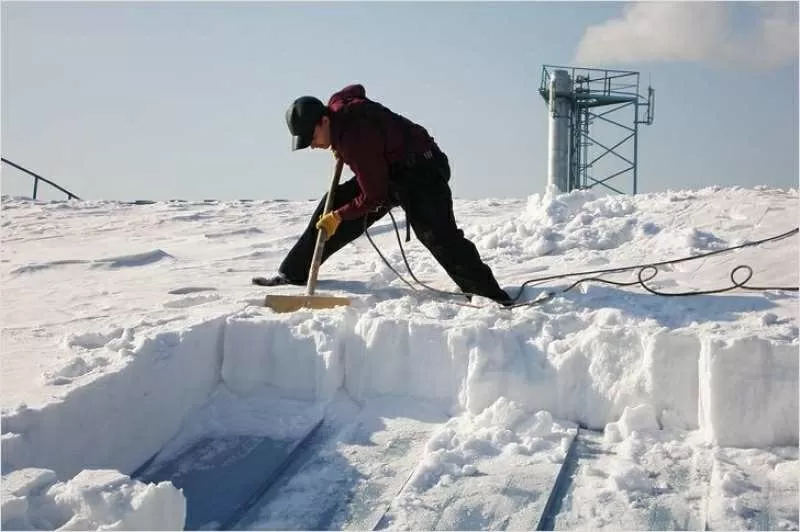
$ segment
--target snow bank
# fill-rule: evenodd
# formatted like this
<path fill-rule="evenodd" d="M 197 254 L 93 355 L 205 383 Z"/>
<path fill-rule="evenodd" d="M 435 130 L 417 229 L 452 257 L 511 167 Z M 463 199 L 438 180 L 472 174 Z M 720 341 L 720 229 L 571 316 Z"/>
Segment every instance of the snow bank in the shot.
<path fill-rule="evenodd" d="M 138 336 L 131 330 L 73 334 L 64 341 L 73 349 L 73 356 L 65 361 L 61 369 L 44 377 L 55 383 L 77 381 L 61 399 L 38 408 L 31 408 L 24 404 L 3 414 L 2 469 L 6 471 L 27 467 L 52 469 L 60 479 L 66 479 L 87 468 L 114 469 L 130 474 L 165 444 L 177 431 L 183 419 L 203 404 L 219 382 L 220 346 L 223 321 L 213 321 L 185 324 L 183 329 L 172 330 L 161 327 Z M 102 371 L 90 372 L 98 366 Z"/>
<path fill-rule="evenodd" d="M 469 326 L 470 316 L 477 319 L 483 311 L 461 310 L 449 319 L 410 297 L 380 305 L 358 316 L 355 310 L 330 310 L 283 320 L 256 310 L 228 317 L 222 379 L 228 388 L 243 393 L 266 386 L 275 387 L 290 398 L 325 400 L 340 386 L 360 402 L 379 397 L 404 397 L 438 402 L 451 411 L 478 414 L 500 398 L 508 398 L 534 411 L 542 409 L 561 419 L 568 419 L 598 430 L 619 419 L 627 407 L 649 404 L 658 426 L 688 430 L 701 429 L 710 443 L 751 446 L 787 445 L 798 440 L 797 346 L 760 339 L 741 339 L 729 342 L 696 334 L 691 327 L 671 330 L 627 317 L 618 310 L 602 309 L 592 312 L 565 312 L 556 316 L 541 310 L 524 311 L 512 317 L 498 315 L 490 326 L 479 320 Z M 425 309 L 435 312 L 426 318 Z"/>
<path fill-rule="evenodd" d="M 186 501 L 182 493 L 169 482 L 154 484 L 143 484 L 113 470 L 85 470 L 66 482 L 58 482 L 53 470 L 27 468 L 14 471 L 2 477 L 2 528 L 20 530 L 179 530 L 183 529 L 186 513 Z"/>

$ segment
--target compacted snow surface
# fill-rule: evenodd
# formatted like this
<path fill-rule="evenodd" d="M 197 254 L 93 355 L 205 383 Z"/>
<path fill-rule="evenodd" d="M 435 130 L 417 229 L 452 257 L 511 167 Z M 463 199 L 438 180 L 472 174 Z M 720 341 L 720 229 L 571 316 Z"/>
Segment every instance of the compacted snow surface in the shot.
<path fill-rule="evenodd" d="M 2 527 L 18 529 L 176 529 L 187 525 L 187 494 L 171 482 L 140 479 L 141 468 L 166 463 L 203 438 L 219 442 L 243 435 L 284 443 L 287 456 L 302 455 L 287 469 L 274 472 L 276 484 L 228 524 L 239 528 L 556 529 L 798 529 L 798 293 L 742 290 L 686 297 L 656 296 L 637 285 L 623 287 L 592 281 L 564 292 L 579 276 L 527 285 L 520 301 L 555 294 L 543 303 L 506 310 L 480 297 L 471 300 L 410 289 L 386 266 L 364 236 L 323 264 L 317 293 L 352 296 L 351 306 L 280 314 L 261 305 L 265 293 L 302 294 L 305 287 L 252 287 L 250 277 L 273 274 L 312 214 L 316 201 L 159 202 L 45 201 L 2 198 Z M 456 219 L 511 295 L 528 279 L 689 257 L 785 233 L 798 226 L 798 191 L 715 187 L 635 196 L 607 196 L 591 191 L 538 195 L 516 200 L 456 200 Z M 662 267 L 647 286 L 670 293 L 729 287 L 731 270 L 742 264 L 753 268 L 749 286 L 798 287 L 798 235 L 776 241 Z M 455 291 L 455 286 L 416 238 L 404 245 L 414 275 L 439 290 Z M 369 229 L 377 245 L 400 274 L 407 274 L 389 216 Z M 635 282 L 638 270 L 602 275 L 613 281 Z M 405 218 L 394 210 L 403 237 Z"/>

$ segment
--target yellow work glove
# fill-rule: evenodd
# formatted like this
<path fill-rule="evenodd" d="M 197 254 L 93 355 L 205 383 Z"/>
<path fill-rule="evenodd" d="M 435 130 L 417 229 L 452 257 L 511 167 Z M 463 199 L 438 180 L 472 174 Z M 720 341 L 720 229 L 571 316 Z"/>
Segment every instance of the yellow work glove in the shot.
<path fill-rule="evenodd" d="M 316 229 L 324 231 L 326 240 L 330 238 L 336 231 L 342 219 L 336 211 L 332 211 L 320 217 L 316 225 Z"/>

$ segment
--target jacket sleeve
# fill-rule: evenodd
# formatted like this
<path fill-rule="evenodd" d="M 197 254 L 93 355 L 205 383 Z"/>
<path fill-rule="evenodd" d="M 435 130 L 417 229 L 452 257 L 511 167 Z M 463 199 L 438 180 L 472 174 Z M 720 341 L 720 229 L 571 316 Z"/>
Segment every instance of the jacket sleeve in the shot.
<path fill-rule="evenodd" d="M 346 135 L 340 143 L 339 152 L 345 162 L 354 173 L 360 189 L 359 195 L 350 202 L 336 210 L 343 220 L 354 219 L 358 218 L 373 210 L 388 199 L 389 180 L 389 169 L 385 154 L 383 135 L 374 121 L 364 120 L 355 131 Z"/>

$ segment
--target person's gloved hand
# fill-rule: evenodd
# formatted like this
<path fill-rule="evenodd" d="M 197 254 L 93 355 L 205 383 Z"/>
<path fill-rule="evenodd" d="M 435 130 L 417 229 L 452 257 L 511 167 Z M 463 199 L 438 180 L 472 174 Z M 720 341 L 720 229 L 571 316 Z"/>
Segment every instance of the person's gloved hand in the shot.
<path fill-rule="evenodd" d="M 316 229 L 324 231 L 327 240 L 335 233 L 341 221 L 341 217 L 335 210 L 320 217 L 316 225 Z"/>

